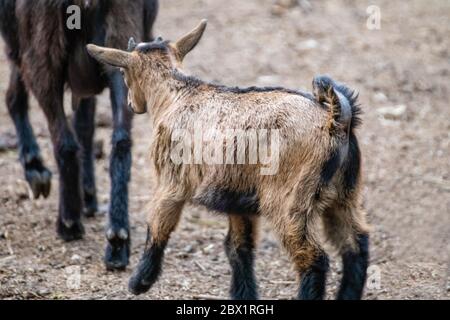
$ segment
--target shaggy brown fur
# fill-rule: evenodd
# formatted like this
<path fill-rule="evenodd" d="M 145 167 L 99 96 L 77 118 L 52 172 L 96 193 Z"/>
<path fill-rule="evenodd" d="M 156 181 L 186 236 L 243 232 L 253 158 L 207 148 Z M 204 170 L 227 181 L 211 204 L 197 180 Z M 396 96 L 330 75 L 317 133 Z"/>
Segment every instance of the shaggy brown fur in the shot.
<path fill-rule="evenodd" d="M 140 113 L 149 111 L 153 128 L 151 154 L 152 166 L 157 182 L 152 211 L 149 215 L 150 244 L 166 243 L 178 221 L 184 204 L 195 199 L 206 199 L 216 196 L 208 204 L 232 194 L 256 195 L 258 215 L 268 219 L 288 252 L 302 281 L 299 297 L 309 299 L 322 298 L 328 261 L 317 237 L 317 225 L 320 219 L 324 220 L 328 236 L 342 252 L 350 251 L 358 254 L 358 238 L 369 233 L 360 204 L 359 154 L 350 152 L 349 141 L 354 135 L 352 122 L 356 121 L 357 108 L 353 94 L 327 77 L 317 77 L 314 82 L 315 96 L 281 88 L 230 88 L 210 84 L 184 74 L 181 68 L 184 57 L 199 42 L 207 23 L 203 21 L 196 29 L 175 43 L 158 40 L 149 44 L 139 44 L 132 53 L 89 45 L 88 50 L 97 60 L 122 68 L 130 91 L 129 99 L 135 112 Z M 261 165 L 176 165 L 170 158 L 173 131 L 180 128 L 193 133 L 195 125 L 200 122 L 205 128 L 226 129 L 276 129 L 280 132 L 279 171 L 274 175 L 260 175 Z M 150 268 L 145 254 L 130 284 L 130 289 L 137 294 L 148 290 L 156 278 L 154 269 Z M 235 248 L 246 242 L 252 247 L 253 239 L 243 240 L 252 220 L 233 217 L 236 212 L 228 212 L 230 219 L 229 243 Z M 251 271 L 231 294 L 235 298 L 257 298 L 256 291 L 251 289 Z M 347 168 L 356 169 L 354 183 L 350 186 Z M 249 266 L 253 263 L 242 258 L 239 263 Z M 356 285 L 362 291 L 363 279 L 359 278 Z M 243 269 L 233 269 L 234 275 Z M 360 298 L 360 292 L 353 297 Z"/>

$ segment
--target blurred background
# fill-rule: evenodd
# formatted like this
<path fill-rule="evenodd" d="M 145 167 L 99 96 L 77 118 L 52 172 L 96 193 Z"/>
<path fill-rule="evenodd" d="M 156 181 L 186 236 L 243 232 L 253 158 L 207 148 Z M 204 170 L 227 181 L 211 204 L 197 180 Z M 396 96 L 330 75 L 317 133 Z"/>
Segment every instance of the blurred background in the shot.
<path fill-rule="evenodd" d="M 161 0 L 155 34 L 174 40 L 196 25 L 201 18 L 208 18 L 209 26 L 201 43 L 186 59 L 186 71 L 203 79 L 230 85 L 278 85 L 310 91 L 313 76 L 326 73 L 360 92 L 364 124 L 358 131 L 364 162 L 364 202 L 372 228 L 371 266 L 365 299 L 450 299 L 450 105 L 450 4 L 448 0 L 415 1 L 363 0 L 278 0 Z M 68 244 L 56 239 L 54 223 L 57 212 L 57 173 L 45 120 L 39 107 L 33 100 L 30 115 L 45 161 L 54 172 L 52 196 L 47 200 L 31 200 L 15 148 L 15 132 L 4 102 L 9 76 L 9 67 L 0 41 L 0 298 L 136 299 L 127 292 L 128 278 L 144 245 L 146 208 L 152 192 L 148 168 L 150 132 L 148 115 L 135 116 L 133 166 L 130 199 L 133 255 L 130 268 L 124 273 L 107 273 L 103 264 L 105 215 L 85 221 L 86 235 L 84 240 Z M 145 299 L 198 298 L 202 296 L 227 297 L 230 277 L 229 267 L 222 245 L 227 229 L 227 218 L 209 214 L 198 208 L 188 207 L 168 247 L 163 275 L 149 293 L 139 297 Z M 257 253 L 257 272 L 262 298 L 291 299 L 296 293 L 296 279 L 290 263 L 272 233 L 263 231 Z M 108 93 L 99 98 L 96 139 L 98 149 L 97 182 L 99 199 L 105 212 L 109 201 L 108 159 L 111 119 Z M 340 259 L 332 254 L 332 269 L 328 281 L 328 298 L 333 297 L 341 275 Z M 379 25 L 371 20 L 378 12 L 381 18 Z M 66 102 L 66 110 L 70 114 L 70 104 Z"/>

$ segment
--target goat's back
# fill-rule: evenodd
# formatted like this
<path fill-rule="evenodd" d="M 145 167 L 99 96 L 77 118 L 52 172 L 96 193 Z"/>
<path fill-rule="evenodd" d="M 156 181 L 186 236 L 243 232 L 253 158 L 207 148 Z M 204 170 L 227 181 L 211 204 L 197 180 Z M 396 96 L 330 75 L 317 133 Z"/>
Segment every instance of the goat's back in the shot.
<path fill-rule="evenodd" d="M 155 128 L 153 158 L 158 158 L 157 169 L 168 170 L 160 176 L 182 180 L 189 176 L 189 186 L 201 189 L 208 189 L 215 185 L 225 185 L 232 189 L 248 192 L 256 190 L 263 183 L 288 183 L 288 179 L 298 180 L 306 168 L 317 177 L 320 173 L 320 167 L 329 157 L 334 142 L 326 128 L 329 112 L 312 98 L 301 94 L 280 91 L 252 92 L 241 94 L 230 92 L 206 90 L 170 107 Z M 259 161 L 255 164 L 249 162 L 249 145 L 247 140 L 245 162 L 238 165 L 236 155 L 240 151 L 236 139 L 232 141 L 233 165 L 224 165 L 229 142 L 216 141 L 213 139 L 229 139 L 230 135 L 244 133 L 244 139 L 251 138 L 254 133 L 259 145 L 259 137 L 267 137 L 268 156 L 272 151 L 278 153 L 279 161 L 277 171 L 267 175 L 261 175 L 261 169 L 267 166 Z M 197 165 L 179 166 L 171 161 L 170 148 L 161 147 L 174 145 L 172 139 L 176 129 L 176 135 L 187 135 L 192 144 L 191 155 L 195 154 L 196 143 L 202 143 L 201 149 L 211 148 L 211 141 L 218 146 L 223 145 L 224 164 L 210 165 L 204 162 Z M 168 161 L 162 165 L 160 161 L 164 158 Z M 202 135 L 198 142 L 198 132 Z M 160 154 L 163 149 L 168 152 Z M 277 141 L 271 138 L 277 136 Z M 273 143 L 277 143 L 276 149 Z M 258 153 L 258 158 L 262 155 Z"/>

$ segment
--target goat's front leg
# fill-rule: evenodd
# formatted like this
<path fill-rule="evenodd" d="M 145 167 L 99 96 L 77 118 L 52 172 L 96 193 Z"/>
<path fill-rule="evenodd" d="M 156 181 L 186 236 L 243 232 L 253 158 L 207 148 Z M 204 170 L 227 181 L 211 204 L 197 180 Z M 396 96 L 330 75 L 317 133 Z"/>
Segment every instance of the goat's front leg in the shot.
<path fill-rule="evenodd" d="M 97 203 L 95 177 L 93 146 L 93 140 L 95 129 L 95 117 L 96 101 L 94 97 L 83 99 L 72 96 L 72 105 L 74 112 L 73 126 L 82 148 L 82 154 L 81 158 L 82 162 L 82 178 L 84 197 L 84 215 L 87 217 L 93 217 L 97 211 Z"/>
<path fill-rule="evenodd" d="M 51 173 L 44 165 L 40 154 L 40 150 L 33 132 L 28 115 L 28 95 L 19 70 L 15 64 L 11 63 L 11 71 L 9 87 L 6 96 L 7 105 L 9 113 L 14 123 L 18 139 L 20 160 L 23 166 L 25 174 L 25 178 L 30 186 L 35 198 L 39 198 L 42 195 L 45 199 L 49 196 L 51 184 Z"/>
<path fill-rule="evenodd" d="M 255 241 L 257 230 L 257 217 L 247 216 L 229 215 L 229 231 L 225 241 L 225 248 L 232 270 L 232 276 L 230 294 L 232 299 L 239 300 L 254 300 L 258 299 L 257 285 L 254 270 L 254 255 Z"/>
<path fill-rule="evenodd" d="M 106 235 L 108 241 L 105 254 L 105 265 L 108 270 L 123 270 L 129 264 L 130 246 L 130 239 L 128 209 L 128 184 L 130 180 L 130 176 L 132 156 L 131 151 L 132 147 L 131 132 L 132 113 L 127 106 L 127 90 L 122 76 L 117 69 L 109 75 L 109 87 L 110 87 L 114 126 L 112 138 L 112 149 L 110 157 L 110 172 L 111 186 L 110 197 L 109 220 Z"/>
<path fill-rule="evenodd" d="M 184 200 L 181 200 L 169 192 L 158 192 L 155 196 L 154 208 L 150 214 L 148 225 L 148 231 L 147 240 L 144 252 L 136 269 L 129 283 L 129 291 L 137 295 L 147 292 L 156 281 L 161 272 L 164 251 L 171 234 L 175 229 L 179 221 L 184 203 Z"/>

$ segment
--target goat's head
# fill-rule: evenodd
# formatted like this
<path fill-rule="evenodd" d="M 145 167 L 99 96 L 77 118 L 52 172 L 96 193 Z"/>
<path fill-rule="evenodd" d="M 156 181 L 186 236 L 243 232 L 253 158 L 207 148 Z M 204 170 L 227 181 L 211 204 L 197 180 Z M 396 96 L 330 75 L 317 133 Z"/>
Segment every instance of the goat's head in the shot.
<path fill-rule="evenodd" d="M 101 62 L 112 66 L 121 68 L 124 75 L 124 79 L 126 84 L 129 89 L 129 102 L 134 112 L 139 113 L 145 113 L 147 108 L 146 103 L 146 94 L 150 95 L 149 89 L 157 95 L 158 89 L 165 80 L 170 77 L 174 70 L 182 68 L 182 63 L 186 55 L 193 50 L 200 40 L 205 30 L 207 24 L 207 20 L 202 20 L 200 24 L 193 30 L 175 42 L 165 41 L 160 37 L 149 43 L 142 43 L 136 44 L 133 38 L 130 39 L 128 46 L 128 51 L 124 51 L 116 49 L 101 47 L 90 44 L 87 47 L 88 52 L 97 60 Z"/>

